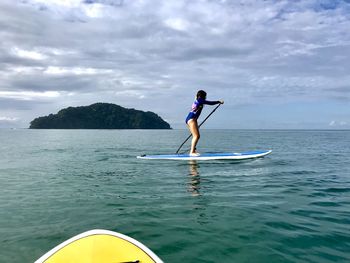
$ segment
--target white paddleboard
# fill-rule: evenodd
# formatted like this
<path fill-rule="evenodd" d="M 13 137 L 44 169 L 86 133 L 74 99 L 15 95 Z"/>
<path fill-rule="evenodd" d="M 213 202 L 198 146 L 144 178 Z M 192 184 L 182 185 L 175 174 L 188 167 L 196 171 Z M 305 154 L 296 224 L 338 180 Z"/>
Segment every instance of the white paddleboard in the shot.
<path fill-rule="evenodd" d="M 209 160 L 239 160 L 257 158 L 265 156 L 271 153 L 272 151 L 273 150 L 269 150 L 265 151 L 251 151 L 239 153 L 205 153 L 201 154 L 198 156 L 191 156 L 188 154 L 182 154 L 160 155 L 144 155 L 138 156 L 136 157 L 140 159 L 155 160 Z"/>

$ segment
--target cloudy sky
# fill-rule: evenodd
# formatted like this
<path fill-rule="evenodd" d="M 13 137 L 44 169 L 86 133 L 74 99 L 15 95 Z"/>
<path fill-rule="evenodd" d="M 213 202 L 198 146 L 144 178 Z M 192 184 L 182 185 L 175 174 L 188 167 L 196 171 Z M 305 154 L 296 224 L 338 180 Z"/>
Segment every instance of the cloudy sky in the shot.
<path fill-rule="evenodd" d="M 50 114 L 69 106 L 88 105 L 97 102 L 110 102 L 126 107 L 155 112 L 170 123 L 173 128 L 185 128 L 184 121 L 198 89 L 207 90 L 209 100 L 225 99 L 225 102 L 205 124 L 207 128 L 298 128 L 350 129 L 350 0 L 144 0 L 0 0 L 0 127 L 28 127 L 30 121 L 36 117 Z M 207 105 L 202 117 L 209 113 L 212 108 Z"/>

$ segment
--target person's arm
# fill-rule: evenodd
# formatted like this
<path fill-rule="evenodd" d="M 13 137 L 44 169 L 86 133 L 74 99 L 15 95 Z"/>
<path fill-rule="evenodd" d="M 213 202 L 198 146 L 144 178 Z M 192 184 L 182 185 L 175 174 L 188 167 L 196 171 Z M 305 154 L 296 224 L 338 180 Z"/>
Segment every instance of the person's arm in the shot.
<path fill-rule="evenodd" d="M 201 100 L 202 104 L 213 105 L 219 104 L 223 104 L 225 102 L 223 100 L 217 101 L 211 101 L 205 100 Z"/>

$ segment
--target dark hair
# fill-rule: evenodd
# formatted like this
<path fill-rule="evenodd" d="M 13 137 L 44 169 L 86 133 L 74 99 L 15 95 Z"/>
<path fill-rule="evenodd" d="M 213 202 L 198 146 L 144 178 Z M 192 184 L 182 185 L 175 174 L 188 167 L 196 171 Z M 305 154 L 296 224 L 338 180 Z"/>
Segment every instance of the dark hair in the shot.
<path fill-rule="evenodd" d="M 205 91 L 201 90 L 200 89 L 197 93 L 197 98 L 200 98 L 205 99 L 207 95 L 207 93 Z"/>

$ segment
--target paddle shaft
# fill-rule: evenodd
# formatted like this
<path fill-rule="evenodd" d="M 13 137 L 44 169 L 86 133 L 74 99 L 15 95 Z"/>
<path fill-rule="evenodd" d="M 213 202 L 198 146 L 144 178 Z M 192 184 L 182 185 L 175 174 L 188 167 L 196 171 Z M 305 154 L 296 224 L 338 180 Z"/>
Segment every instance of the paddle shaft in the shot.
<path fill-rule="evenodd" d="M 202 121 L 198 127 L 199 128 L 203 125 L 201 124 L 205 124 L 204 123 L 216 110 L 221 104 L 222 103 L 218 104 L 206 118 Z M 177 155 L 178 153 L 182 147 L 192 136 L 192 134 L 190 134 L 186 139 L 180 146 L 176 152 Z"/>

